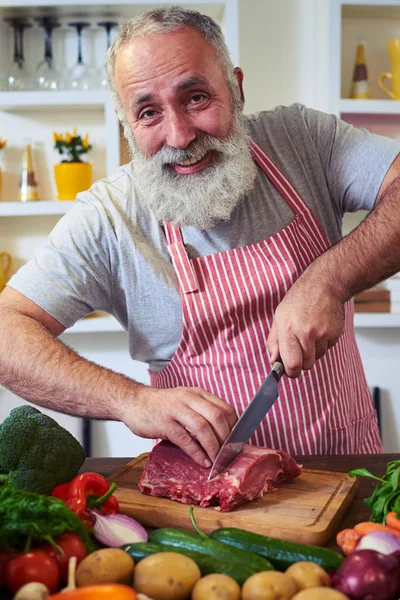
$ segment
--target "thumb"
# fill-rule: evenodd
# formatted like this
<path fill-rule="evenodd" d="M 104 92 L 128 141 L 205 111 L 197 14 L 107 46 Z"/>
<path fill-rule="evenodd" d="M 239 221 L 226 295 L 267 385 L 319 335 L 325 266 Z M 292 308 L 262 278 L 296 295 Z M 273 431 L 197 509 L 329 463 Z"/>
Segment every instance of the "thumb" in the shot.
<path fill-rule="evenodd" d="M 276 360 L 279 354 L 279 346 L 277 330 L 276 322 L 274 321 L 270 330 L 267 341 L 267 345 L 270 355 L 270 363 L 273 364 Z"/>

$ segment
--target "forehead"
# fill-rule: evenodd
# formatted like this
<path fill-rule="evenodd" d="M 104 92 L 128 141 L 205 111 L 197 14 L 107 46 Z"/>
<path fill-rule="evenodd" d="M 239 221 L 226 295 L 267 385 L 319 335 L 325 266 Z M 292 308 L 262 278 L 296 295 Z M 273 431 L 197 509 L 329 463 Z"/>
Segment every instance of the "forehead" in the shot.
<path fill-rule="evenodd" d="M 166 80 L 172 83 L 178 78 L 190 75 L 196 75 L 200 78 L 206 79 L 211 83 L 217 84 L 224 76 L 218 55 L 214 47 L 195 29 L 191 27 L 183 27 L 177 30 L 165 33 L 153 33 L 143 37 L 137 37 L 123 46 L 117 54 L 115 66 L 115 78 L 116 86 L 122 91 L 127 87 L 136 89 L 151 86 Z"/>

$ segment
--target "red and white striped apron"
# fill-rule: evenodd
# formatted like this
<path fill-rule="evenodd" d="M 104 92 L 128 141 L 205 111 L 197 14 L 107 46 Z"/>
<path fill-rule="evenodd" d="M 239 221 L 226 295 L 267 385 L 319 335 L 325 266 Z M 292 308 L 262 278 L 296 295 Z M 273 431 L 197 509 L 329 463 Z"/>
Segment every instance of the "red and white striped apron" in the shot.
<path fill-rule="evenodd" d="M 159 372 L 150 373 L 151 385 L 158 388 L 171 388 L 179 386 L 202 387 L 232 405 L 240 416 L 271 369 L 267 348 L 267 339 L 276 308 L 288 290 L 311 262 L 331 246 L 317 219 L 290 183 L 260 148 L 252 141 L 250 148 L 253 158 L 295 213 L 295 218 L 287 227 L 262 242 L 203 257 L 189 259 L 183 241 L 180 228 L 165 224 L 168 246 L 179 281 L 182 302 L 183 324 L 181 341 L 169 364 Z M 336 345 L 297 379 L 283 378 L 280 384 L 280 396 L 251 439 L 252 444 L 282 449 L 294 455 L 370 453 L 383 452 L 376 417 L 356 342 L 353 321 L 353 302 L 345 304 L 345 330 Z"/>

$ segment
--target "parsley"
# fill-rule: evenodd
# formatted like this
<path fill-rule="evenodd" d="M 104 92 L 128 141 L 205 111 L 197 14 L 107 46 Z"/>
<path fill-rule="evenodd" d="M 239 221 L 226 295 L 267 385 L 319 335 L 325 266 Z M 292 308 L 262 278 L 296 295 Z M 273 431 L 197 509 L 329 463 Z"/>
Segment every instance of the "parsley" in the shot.
<path fill-rule="evenodd" d="M 90 529 L 80 521 L 79 517 L 69 509 L 63 501 L 57 498 L 18 489 L 7 483 L 0 486 L 0 550 L 6 550 L 11 548 L 17 550 L 25 550 L 29 547 L 31 542 L 39 542 L 47 541 L 55 545 L 55 539 L 67 532 L 75 532 L 83 541 L 88 552 L 93 552 L 96 548 L 90 537 Z"/>

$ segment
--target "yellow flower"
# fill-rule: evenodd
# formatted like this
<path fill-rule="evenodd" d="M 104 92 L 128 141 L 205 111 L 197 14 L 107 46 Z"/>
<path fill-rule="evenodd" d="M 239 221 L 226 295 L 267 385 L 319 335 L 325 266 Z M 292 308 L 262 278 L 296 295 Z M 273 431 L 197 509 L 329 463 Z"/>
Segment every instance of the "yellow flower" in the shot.
<path fill-rule="evenodd" d="M 75 126 L 73 129 L 73 132 L 72 136 L 76 138 L 77 136 L 77 129 Z"/>
<path fill-rule="evenodd" d="M 53 132 L 53 136 L 54 142 L 62 141 L 62 135 L 61 133 Z"/>
<path fill-rule="evenodd" d="M 89 144 L 88 138 L 89 136 L 89 134 L 86 134 L 82 141 L 82 145 L 84 148 L 88 148 Z"/>
<path fill-rule="evenodd" d="M 0 149 L 2 149 L 6 146 L 7 142 L 7 140 L 0 138 Z"/>
<path fill-rule="evenodd" d="M 65 140 L 68 145 L 70 143 L 72 139 L 71 134 L 67 132 L 66 135 L 66 140 Z"/>

